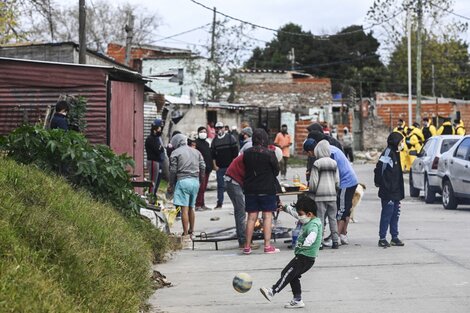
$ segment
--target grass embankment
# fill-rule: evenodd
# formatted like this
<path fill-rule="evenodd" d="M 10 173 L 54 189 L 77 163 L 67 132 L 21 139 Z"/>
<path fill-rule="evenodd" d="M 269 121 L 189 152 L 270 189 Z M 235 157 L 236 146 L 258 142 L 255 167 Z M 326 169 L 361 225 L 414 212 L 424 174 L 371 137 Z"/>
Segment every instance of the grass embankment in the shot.
<path fill-rule="evenodd" d="M 95 201 L 85 192 L 75 190 L 62 179 L 56 176 L 49 176 L 31 166 L 20 165 L 10 160 L 0 158 L 0 312 L 138 312 L 152 291 L 149 277 L 150 263 L 152 259 L 152 249 L 159 252 L 167 243 L 166 238 L 161 240 L 154 238 L 153 245 L 143 236 L 153 236 L 157 233 L 136 219 L 130 222 L 109 205 Z"/>

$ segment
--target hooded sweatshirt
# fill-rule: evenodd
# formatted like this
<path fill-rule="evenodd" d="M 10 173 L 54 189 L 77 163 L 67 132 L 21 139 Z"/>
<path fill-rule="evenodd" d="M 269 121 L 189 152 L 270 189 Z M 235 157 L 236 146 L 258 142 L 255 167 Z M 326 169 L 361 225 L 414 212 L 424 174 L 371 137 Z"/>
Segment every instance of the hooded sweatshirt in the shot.
<path fill-rule="evenodd" d="M 314 194 L 314 201 L 336 201 L 337 189 L 339 186 L 339 173 L 337 169 L 337 162 L 330 157 L 331 153 L 329 143 L 325 140 L 321 140 L 314 149 L 314 153 L 317 159 L 314 163 L 312 169 L 309 187 L 310 192 Z"/>
<path fill-rule="evenodd" d="M 392 132 L 388 137 L 387 142 L 388 146 L 381 155 L 374 171 L 374 183 L 379 189 L 378 195 L 381 199 L 386 200 L 400 201 L 400 200 L 404 199 L 404 184 L 403 175 L 398 148 L 399 143 L 403 140 L 402 134 L 398 132 Z"/>
<path fill-rule="evenodd" d="M 188 146 L 187 145 L 187 137 L 181 134 L 176 134 L 171 140 L 171 144 L 174 148 L 174 149 L 170 157 L 170 186 L 174 186 L 177 181 L 187 178 L 193 178 L 198 179 L 199 177 L 204 175 L 205 167 L 205 163 L 201 153 L 197 150 Z"/>

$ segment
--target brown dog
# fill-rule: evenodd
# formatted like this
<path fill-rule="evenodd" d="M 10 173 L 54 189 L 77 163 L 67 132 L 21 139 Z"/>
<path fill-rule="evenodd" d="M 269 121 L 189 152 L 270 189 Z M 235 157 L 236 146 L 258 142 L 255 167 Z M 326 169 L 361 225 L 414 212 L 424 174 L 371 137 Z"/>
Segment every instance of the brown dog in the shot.
<path fill-rule="evenodd" d="M 353 223 L 357 222 L 357 221 L 354 216 L 355 216 L 355 210 L 356 208 L 360 203 L 366 189 L 366 187 L 364 184 L 360 183 L 359 183 L 355 191 L 352 202 L 352 206 L 351 210 L 350 221 Z"/>

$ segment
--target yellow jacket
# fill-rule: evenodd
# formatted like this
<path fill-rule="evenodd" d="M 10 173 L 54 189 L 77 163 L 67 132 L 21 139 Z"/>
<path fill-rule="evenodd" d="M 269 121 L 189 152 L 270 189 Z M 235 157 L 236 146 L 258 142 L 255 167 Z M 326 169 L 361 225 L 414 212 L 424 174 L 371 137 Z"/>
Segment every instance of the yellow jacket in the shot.
<path fill-rule="evenodd" d="M 463 121 L 461 119 L 460 122 L 455 128 L 455 134 L 458 135 L 462 135 L 462 136 L 466 134 L 466 132 Z"/>
<path fill-rule="evenodd" d="M 437 132 L 437 131 L 434 125 L 432 125 L 429 121 L 428 127 L 422 127 L 421 130 L 423 134 L 423 136 L 425 135 L 426 131 L 429 131 L 430 137 L 435 136 L 436 136 Z M 424 138 L 426 139 L 430 138 L 428 137 L 429 138 Z"/>
<path fill-rule="evenodd" d="M 424 137 L 422 133 L 421 129 L 412 126 L 411 131 L 407 138 L 410 145 L 410 150 L 415 150 L 419 152 L 420 151 L 422 147 L 422 143 L 424 142 Z"/>
<path fill-rule="evenodd" d="M 445 127 L 449 128 L 449 125 L 452 130 L 452 133 L 450 134 L 454 135 L 455 134 L 455 130 L 452 126 L 452 125 L 450 121 L 446 121 L 446 123 L 445 121 L 437 131 L 437 135 L 442 135 L 445 128 Z"/>

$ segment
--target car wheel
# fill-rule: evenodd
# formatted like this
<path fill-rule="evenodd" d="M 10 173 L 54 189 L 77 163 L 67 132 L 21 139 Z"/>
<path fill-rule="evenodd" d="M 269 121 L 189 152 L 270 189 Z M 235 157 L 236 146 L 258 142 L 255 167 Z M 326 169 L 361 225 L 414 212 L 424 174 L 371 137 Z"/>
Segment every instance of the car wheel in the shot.
<path fill-rule="evenodd" d="M 429 203 L 434 203 L 436 196 L 435 192 L 433 191 L 429 185 L 428 179 L 426 175 L 425 177 L 424 186 L 424 197 L 425 203 L 431 204 Z"/>
<path fill-rule="evenodd" d="M 443 182 L 442 199 L 442 201 L 444 208 L 448 210 L 452 210 L 456 209 L 458 204 L 457 200 L 454 195 L 453 189 L 450 181 L 448 180 L 447 180 Z"/>
<path fill-rule="evenodd" d="M 420 190 L 414 187 L 412 172 L 410 170 L 409 177 L 409 188 L 410 196 L 413 197 L 419 197 L 420 191 Z"/>

